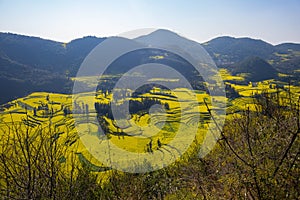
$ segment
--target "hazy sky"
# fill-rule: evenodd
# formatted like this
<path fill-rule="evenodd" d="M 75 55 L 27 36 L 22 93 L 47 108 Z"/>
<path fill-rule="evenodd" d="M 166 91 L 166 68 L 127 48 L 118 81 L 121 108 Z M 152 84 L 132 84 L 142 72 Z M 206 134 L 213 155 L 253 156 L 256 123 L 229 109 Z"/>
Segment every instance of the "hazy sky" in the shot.
<path fill-rule="evenodd" d="M 225 35 L 240 37 L 247 37 L 258 38 L 274 44 L 285 42 L 295 42 L 300 43 L 300 0 L 216 0 L 104 0 L 87 1 L 81 0 L 40 0 L 0 0 L 0 32 L 10 32 L 40 37 L 65 42 L 84 36 L 91 35 L 100 37 L 105 36 L 117 35 L 123 32 L 141 28 L 164 28 L 172 30 L 182 35 L 199 42 L 204 42 L 215 37 Z"/>

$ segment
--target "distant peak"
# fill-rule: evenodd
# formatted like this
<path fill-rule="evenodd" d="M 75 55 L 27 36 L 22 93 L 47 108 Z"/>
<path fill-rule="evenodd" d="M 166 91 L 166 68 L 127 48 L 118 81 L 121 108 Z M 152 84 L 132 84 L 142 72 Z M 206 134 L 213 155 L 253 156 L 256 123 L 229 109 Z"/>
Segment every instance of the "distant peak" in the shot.
<path fill-rule="evenodd" d="M 231 40 L 238 39 L 236 37 L 228 36 L 220 36 L 213 39 L 233 39 Z"/>
<path fill-rule="evenodd" d="M 182 36 L 180 36 L 176 33 L 173 32 L 169 30 L 163 29 L 158 29 L 154 31 L 146 35 L 145 35 L 135 38 L 135 40 L 140 41 L 146 40 L 150 38 L 158 40 L 164 40 L 173 39 L 177 39 L 181 37 Z"/>
<path fill-rule="evenodd" d="M 179 35 L 174 32 L 166 29 L 158 29 L 149 34 L 164 34 L 177 35 L 177 36 Z"/>
<path fill-rule="evenodd" d="M 259 39 L 252 38 L 248 37 L 239 37 L 225 36 L 222 36 L 215 38 L 205 43 L 220 42 L 226 42 L 230 43 L 231 42 L 241 42 L 256 43 L 267 44 L 265 45 L 273 46 L 273 45 L 263 40 Z"/>

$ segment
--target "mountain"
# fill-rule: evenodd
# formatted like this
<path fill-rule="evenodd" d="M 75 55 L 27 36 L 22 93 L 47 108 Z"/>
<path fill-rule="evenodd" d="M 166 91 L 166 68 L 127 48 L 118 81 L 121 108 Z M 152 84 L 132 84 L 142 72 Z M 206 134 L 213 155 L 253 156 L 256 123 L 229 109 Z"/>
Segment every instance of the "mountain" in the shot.
<path fill-rule="evenodd" d="M 74 40 L 66 44 L 59 42 L 48 40 L 43 39 L 36 37 L 32 37 L 8 33 L 0 33 L 0 57 L 4 57 L 8 58 L 13 61 L 24 65 L 33 67 L 39 69 L 44 69 L 51 72 L 58 73 L 65 73 L 67 70 L 71 72 L 72 75 L 75 75 L 81 63 L 88 53 L 97 45 L 106 38 L 99 38 L 90 36 L 79 39 Z"/>
<path fill-rule="evenodd" d="M 35 91 L 40 91 L 66 93 L 70 92 L 72 87 L 72 83 L 65 75 L 74 76 L 83 60 L 86 56 L 94 47 L 106 38 L 86 37 L 74 40 L 66 44 L 59 42 L 39 38 L 7 33 L 0 33 L 0 104 L 1 104 L 19 97 L 27 95 Z"/>
<path fill-rule="evenodd" d="M 209 54 L 215 62 L 218 67 L 223 67 L 228 68 L 230 71 L 234 64 L 240 63 L 250 57 L 257 57 L 261 58 L 271 64 L 274 68 L 280 72 L 285 73 L 293 74 L 295 71 L 300 69 L 300 44 L 289 43 L 285 43 L 277 45 L 273 45 L 266 42 L 262 40 L 247 38 L 237 38 L 225 36 L 213 39 L 207 42 L 201 44 L 203 47 Z M 153 43 L 153 40 L 158 45 L 167 43 L 169 41 L 173 41 L 174 44 L 178 44 L 182 49 L 189 46 L 184 42 L 178 43 L 180 36 L 172 32 L 165 30 L 158 30 L 149 34 L 135 39 L 135 40 L 146 43 Z"/>
<path fill-rule="evenodd" d="M 275 46 L 276 52 L 270 59 L 273 63 L 274 67 L 276 67 L 280 72 L 285 73 L 292 74 L 296 72 L 294 71 L 299 71 L 300 67 L 300 46 L 299 44 L 289 43 L 286 43 L 278 45 Z"/>
<path fill-rule="evenodd" d="M 43 68 L 53 67 L 53 65 L 57 65 L 59 63 L 63 60 L 63 54 L 65 50 L 61 44 L 61 43 L 49 40 L 47 40 L 35 37 L 30 37 L 21 35 L 6 33 L 0 33 L 0 51 L 2 56 L 4 55 L 10 59 L 19 63 L 26 65 L 34 66 L 38 67 Z"/>
<path fill-rule="evenodd" d="M 288 43 L 280 44 L 275 46 L 264 41 L 255 39 L 247 38 L 237 38 L 225 36 L 216 38 L 202 44 L 203 46 L 214 60 L 217 66 L 221 67 L 230 68 L 235 63 L 241 62 L 245 59 L 250 56 L 256 56 L 261 58 L 267 61 L 271 64 L 282 73 L 293 73 L 294 70 L 300 69 L 300 64 L 299 60 L 300 54 L 300 44 Z"/>
<path fill-rule="evenodd" d="M 134 39 L 134 40 L 147 45 L 159 47 L 163 49 L 168 46 L 168 49 L 172 49 L 172 51 L 160 50 L 155 49 L 148 53 L 154 54 L 150 56 L 146 55 L 148 58 L 148 62 L 152 62 L 159 63 L 170 66 L 179 72 L 183 75 L 188 79 L 194 79 L 198 76 L 199 78 L 199 72 L 194 68 L 195 67 L 181 56 L 186 56 L 182 51 L 189 51 L 189 53 L 194 53 L 192 56 L 197 59 L 207 59 L 208 57 L 206 52 L 200 44 L 194 41 L 185 38 L 175 33 L 168 30 L 159 29 L 149 34 Z M 162 59 L 152 59 L 156 55 L 160 55 Z M 181 55 L 176 55 L 175 51 L 181 52 Z M 209 63 L 213 60 L 208 60 L 205 62 Z"/>
<path fill-rule="evenodd" d="M 70 76 L 75 76 L 80 66 L 84 59 L 89 53 L 92 49 L 93 49 L 99 44 L 107 38 L 98 38 L 94 36 L 88 36 L 82 38 L 73 40 L 65 45 L 66 50 L 66 54 L 64 56 L 65 62 L 63 62 L 64 69 L 69 70 L 70 74 Z"/>
<path fill-rule="evenodd" d="M 71 91 L 72 83 L 67 76 L 75 76 L 83 60 L 93 48 L 106 39 L 89 36 L 73 40 L 68 43 L 63 43 L 40 38 L 14 34 L 10 33 L 0 33 L 0 104 L 4 103 L 15 98 L 23 96 L 34 91 L 41 91 L 66 93 Z M 300 44 L 287 43 L 274 46 L 264 41 L 247 38 L 219 37 L 202 44 L 203 48 L 209 53 L 219 67 L 225 67 L 231 70 L 235 73 L 244 73 L 250 70 L 252 74 L 251 81 L 257 76 L 261 79 L 262 73 L 271 69 L 263 61 L 253 57 L 259 57 L 269 63 L 278 71 L 291 74 L 300 69 Z M 123 73 L 135 65 L 151 62 L 172 66 L 181 73 L 189 77 L 197 75 L 192 66 L 177 55 L 159 50 L 155 49 L 145 51 L 133 52 L 126 58 L 122 56 L 114 62 L 108 72 L 113 73 Z M 194 46 L 199 44 L 183 38 L 175 33 L 164 30 L 158 30 L 134 40 L 145 43 L 166 44 L 171 41 L 181 47 L 186 47 L 193 42 Z M 255 63 L 259 66 L 265 66 L 265 70 L 255 67 L 250 63 Z M 275 75 L 272 69 L 270 75 Z M 252 59 L 246 60 L 252 56 Z"/>
<path fill-rule="evenodd" d="M 267 62 L 259 57 L 251 56 L 238 63 L 233 65 L 232 72 L 232 74 L 236 75 L 241 74 L 246 74 L 245 80 L 249 81 L 256 82 L 264 80 L 276 78 L 278 72 Z"/>
<path fill-rule="evenodd" d="M 282 43 L 284 44 L 280 44 L 275 46 L 276 50 L 280 53 L 288 53 L 294 51 L 300 51 L 300 46 L 299 44 L 291 43 Z"/>
<path fill-rule="evenodd" d="M 234 63 L 239 62 L 250 56 L 258 56 L 263 58 L 267 58 L 270 55 L 275 52 L 275 48 L 271 45 L 261 40 L 257 40 L 249 38 L 242 38 L 224 37 L 220 37 L 207 42 L 202 44 L 207 51 L 216 61 L 217 65 L 230 65 Z"/>

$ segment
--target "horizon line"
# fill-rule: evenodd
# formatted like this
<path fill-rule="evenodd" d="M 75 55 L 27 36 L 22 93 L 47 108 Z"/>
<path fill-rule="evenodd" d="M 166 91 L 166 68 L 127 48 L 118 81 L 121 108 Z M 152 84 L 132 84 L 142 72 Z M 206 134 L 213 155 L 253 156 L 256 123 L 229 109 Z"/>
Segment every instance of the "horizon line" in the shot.
<path fill-rule="evenodd" d="M 200 44 L 204 44 L 214 39 L 220 38 L 223 37 L 227 37 L 237 39 L 246 39 L 246 38 L 254 40 L 260 40 L 264 42 L 272 45 L 275 46 L 283 44 L 299 44 L 300 46 L 300 40 L 299 42 L 291 41 L 285 41 L 277 43 L 273 43 L 266 40 L 262 38 L 258 38 L 249 36 L 245 36 L 227 35 L 224 34 L 224 35 L 219 34 L 205 41 L 199 41 L 192 38 L 189 38 L 189 39 L 199 43 Z M 115 35 L 104 36 L 90 35 L 83 35 L 72 39 L 67 42 L 58 40 L 54 38 L 49 38 L 39 35 L 31 35 L 24 33 L 9 31 L 0 31 L 0 33 L 11 34 L 28 37 L 32 37 L 55 42 L 66 44 L 70 43 L 75 40 L 80 39 L 87 37 L 105 38 L 114 37 Z"/>

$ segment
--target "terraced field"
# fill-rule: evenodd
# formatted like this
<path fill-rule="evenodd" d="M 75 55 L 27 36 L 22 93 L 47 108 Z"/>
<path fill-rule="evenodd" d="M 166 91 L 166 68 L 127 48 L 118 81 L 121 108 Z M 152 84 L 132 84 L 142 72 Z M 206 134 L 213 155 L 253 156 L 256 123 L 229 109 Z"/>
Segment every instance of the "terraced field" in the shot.
<path fill-rule="evenodd" d="M 112 93 L 98 91 L 97 93 L 89 92 L 74 95 L 70 95 L 38 92 L 30 94 L 29 96 L 15 100 L 3 106 L 0 116 L 0 127 L 2 140 L 15 131 L 24 132 L 28 131 L 36 135 L 38 130 L 43 130 L 49 133 L 49 138 L 59 140 L 60 144 L 67 146 L 67 150 L 60 160 L 66 167 L 66 171 L 70 168 L 69 164 L 70 160 L 76 157 L 76 162 L 82 165 L 88 165 L 93 172 L 101 172 L 109 170 L 92 152 L 87 145 L 87 143 L 97 145 L 102 141 L 109 141 L 109 143 L 126 152 L 150 156 L 154 152 L 158 153 L 162 158 L 172 160 L 171 156 L 176 156 L 176 149 L 173 147 L 182 144 L 172 143 L 175 137 L 184 144 L 191 130 L 196 127 L 197 133 L 193 139 L 199 143 L 203 142 L 209 128 L 211 120 L 206 103 L 211 110 L 216 110 L 219 108 L 211 106 L 211 100 L 220 101 L 227 101 L 227 108 L 226 110 L 228 119 L 239 115 L 239 113 L 249 109 L 251 111 L 259 111 L 261 108 L 257 106 L 255 95 L 266 92 L 283 97 L 282 99 L 298 101 L 300 94 L 300 87 L 296 86 L 288 86 L 288 84 L 273 80 L 267 80 L 246 85 L 238 84 L 238 81 L 243 81 L 243 78 L 230 75 L 226 70 L 220 70 L 225 83 L 235 90 L 240 96 L 230 100 L 223 97 L 211 97 L 204 91 L 190 91 L 184 88 L 178 88 L 171 92 L 158 88 L 154 88 L 150 91 L 134 97 L 125 95 L 116 102 Z M 143 102 L 144 99 L 155 99 L 159 101 L 161 105 L 157 105 L 150 108 L 147 112 L 143 111 L 130 114 L 129 118 L 117 119 L 113 119 L 108 116 L 102 116 L 102 120 L 106 125 L 106 131 L 99 130 L 104 127 L 99 126 L 99 115 L 95 108 L 95 103 L 99 103 L 109 105 L 113 102 L 117 106 L 125 102 L 136 101 Z M 184 130 L 182 134 L 177 134 L 179 129 Z M 193 149 L 186 149 L 183 147 L 181 148 L 190 152 Z M 125 91 L 124 94 L 134 92 L 132 91 Z M 83 137 L 86 132 L 89 137 Z M 86 81 L 83 77 L 82 82 Z M 233 79 L 235 83 L 231 82 Z M 128 158 L 121 158 L 125 160 Z"/>
<path fill-rule="evenodd" d="M 126 151 L 143 154 L 151 154 L 149 151 L 155 151 L 165 155 L 171 155 L 170 152 L 175 152 L 171 144 L 179 127 L 185 127 L 181 129 L 189 130 L 188 127 L 194 127 L 199 125 L 198 133 L 196 136 L 198 140 L 203 140 L 208 127 L 207 125 L 210 119 L 204 100 L 211 98 L 205 92 L 197 91 L 196 95 L 196 101 L 189 99 L 192 95 L 187 89 L 179 89 L 175 90 L 174 96 L 180 97 L 181 101 L 170 95 L 166 95 L 162 92 L 152 91 L 135 98 L 137 100 L 144 98 L 153 98 L 158 99 L 164 104 L 168 104 L 168 109 L 163 109 L 159 106 L 149 110 L 149 113 L 138 113 L 132 114 L 130 119 L 121 121 L 127 125 L 122 129 L 118 127 L 114 121 L 108 117 L 104 117 L 109 126 L 110 134 L 99 135 L 99 125 L 97 119 L 97 114 L 95 108 L 95 102 L 109 103 L 112 99 L 112 95 L 102 94 L 98 94 L 96 99 L 94 93 L 89 92 L 76 95 L 76 99 L 72 105 L 72 95 L 37 92 L 23 98 L 17 99 L 8 103 L 0 116 L 0 127 L 3 137 L 13 131 L 14 127 L 24 132 L 28 131 L 35 134 L 35 130 L 44 130 L 49 132 L 49 138 L 59 138 L 60 143 L 68 147 L 68 150 L 60 160 L 67 165 L 70 159 L 76 156 L 78 162 L 82 164 L 92 166 L 92 170 L 97 171 L 105 171 L 109 169 L 92 156 L 80 139 L 81 128 L 88 129 L 90 135 L 94 135 L 93 140 L 98 137 L 98 141 L 109 138 L 109 142 Z M 181 135 L 180 141 L 185 141 L 185 136 Z M 153 141 L 150 150 L 148 144 Z M 88 113 L 83 110 L 88 108 Z M 74 106 L 79 107 L 74 110 Z M 122 101 L 133 99 L 129 98 Z M 201 125 L 198 124 L 200 119 Z"/>
<path fill-rule="evenodd" d="M 272 94 L 276 95 L 280 97 L 280 101 L 287 101 L 291 98 L 292 101 L 297 102 L 299 98 L 300 94 L 300 87 L 293 85 L 289 85 L 289 83 L 280 81 L 274 79 L 266 80 L 259 82 L 248 82 L 247 86 L 243 83 L 239 84 L 239 81 L 243 82 L 245 80 L 239 76 L 234 76 L 229 73 L 226 69 L 221 69 L 220 72 L 225 84 L 232 88 L 236 92 L 238 93 L 239 97 L 229 100 L 228 101 L 226 113 L 228 118 L 232 118 L 229 116 L 232 114 L 236 114 L 242 111 L 248 110 L 255 111 L 260 111 L 260 107 L 257 107 L 256 100 L 255 96 L 264 93 Z M 278 75 L 282 77 L 284 75 L 280 74 Z"/>

